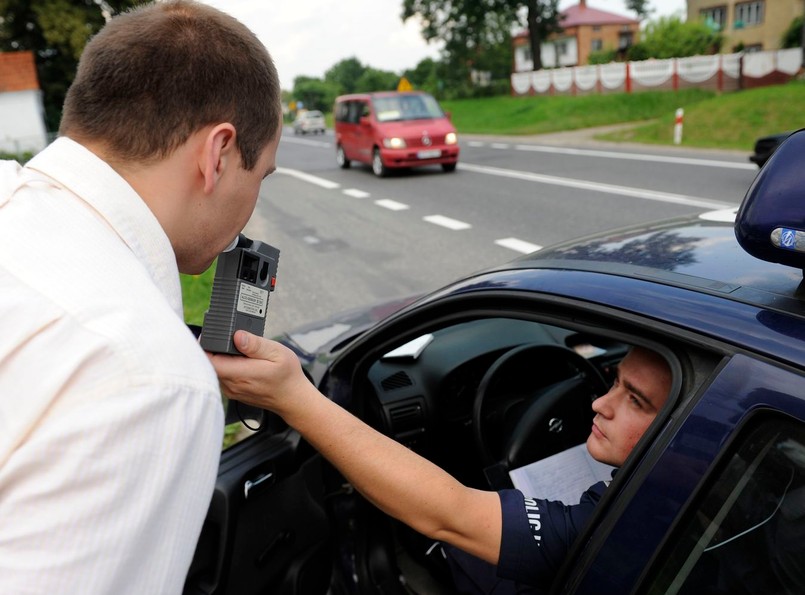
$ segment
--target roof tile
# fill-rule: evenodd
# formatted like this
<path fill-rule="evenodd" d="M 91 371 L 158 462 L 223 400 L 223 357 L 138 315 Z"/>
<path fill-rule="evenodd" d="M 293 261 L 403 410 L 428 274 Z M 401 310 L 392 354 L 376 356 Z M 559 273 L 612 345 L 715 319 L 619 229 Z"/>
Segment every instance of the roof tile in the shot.
<path fill-rule="evenodd" d="M 17 52 L 0 52 L 0 92 L 9 92 L 29 90 L 37 90 L 40 88 L 35 65 L 33 52 L 29 51 L 21 51 Z"/>

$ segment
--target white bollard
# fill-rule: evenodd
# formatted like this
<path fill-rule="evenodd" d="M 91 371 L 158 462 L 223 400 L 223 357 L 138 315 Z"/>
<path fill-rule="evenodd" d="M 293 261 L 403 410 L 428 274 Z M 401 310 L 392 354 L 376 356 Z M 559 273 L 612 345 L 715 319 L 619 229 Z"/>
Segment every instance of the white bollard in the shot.
<path fill-rule="evenodd" d="M 683 120 L 684 112 L 682 108 L 677 108 L 675 115 L 674 138 L 674 144 L 677 145 L 681 144 L 682 139 L 683 125 Z"/>

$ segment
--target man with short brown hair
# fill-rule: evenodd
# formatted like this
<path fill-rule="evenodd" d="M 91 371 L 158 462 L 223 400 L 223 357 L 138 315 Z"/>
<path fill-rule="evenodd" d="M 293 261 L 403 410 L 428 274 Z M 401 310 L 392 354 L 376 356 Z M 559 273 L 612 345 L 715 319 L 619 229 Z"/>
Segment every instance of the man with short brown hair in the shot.
<path fill-rule="evenodd" d="M 160 594 L 181 592 L 209 504 L 217 472 L 223 429 L 220 389 L 213 369 L 184 322 L 179 273 L 202 273 L 244 227 L 254 209 L 264 177 L 274 171 L 281 128 L 280 88 L 276 70 L 267 50 L 246 27 L 228 15 L 201 3 L 178 0 L 143 5 L 112 19 L 87 45 L 65 103 L 60 137 L 23 167 L 9 161 L 0 164 L 0 387 L 0 593 Z"/>

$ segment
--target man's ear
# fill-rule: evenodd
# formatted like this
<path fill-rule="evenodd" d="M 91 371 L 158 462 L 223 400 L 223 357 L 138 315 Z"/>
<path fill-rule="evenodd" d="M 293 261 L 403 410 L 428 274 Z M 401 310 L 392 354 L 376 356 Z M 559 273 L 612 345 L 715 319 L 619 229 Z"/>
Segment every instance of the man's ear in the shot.
<path fill-rule="evenodd" d="M 236 128 L 231 123 L 222 123 L 212 127 L 204 138 L 203 150 L 200 162 L 201 170 L 204 180 L 204 192 L 208 194 L 212 193 L 218 181 L 227 167 L 237 167 L 239 155 L 235 145 L 236 135 Z"/>

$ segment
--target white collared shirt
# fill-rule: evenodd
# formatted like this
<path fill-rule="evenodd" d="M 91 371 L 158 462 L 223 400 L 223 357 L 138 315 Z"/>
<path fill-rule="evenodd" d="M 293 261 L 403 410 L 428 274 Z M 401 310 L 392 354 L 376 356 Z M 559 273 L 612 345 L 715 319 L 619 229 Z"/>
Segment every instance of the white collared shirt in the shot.
<path fill-rule="evenodd" d="M 223 414 L 218 383 L 210 363 L 183 322 L 178 270 L 170 242 L 151 211 L 121 176 L 87 149 L 67 138 L 58 139 L 21 169 L 14 162 L 0 162 L 0 593 L 131 594 L 180 593 L 210 501 L 218 466 L 223 428 Z"/>

